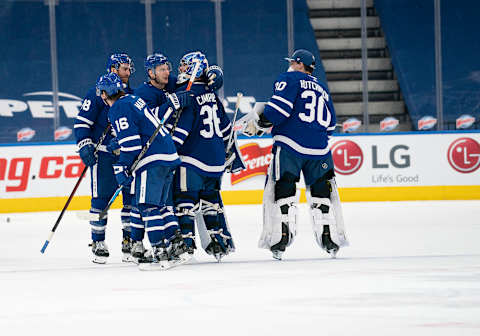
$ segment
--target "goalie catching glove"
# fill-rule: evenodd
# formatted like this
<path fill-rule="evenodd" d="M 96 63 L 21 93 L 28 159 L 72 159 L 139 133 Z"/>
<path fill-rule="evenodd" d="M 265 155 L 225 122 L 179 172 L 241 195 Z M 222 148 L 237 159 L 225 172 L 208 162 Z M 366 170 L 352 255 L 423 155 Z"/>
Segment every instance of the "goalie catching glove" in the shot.
<path fill-rule="evenodd" d="M 239 131 L 246 135 L 250 137 L 256 135 L 261 136 L 265 133 L 269 133 L 273 125 L 264 115 L 263 112 L 265 105 L 264 103 L 257 103 L 252 111 L 240 119 L 236 122 L 234 130 Z"/>

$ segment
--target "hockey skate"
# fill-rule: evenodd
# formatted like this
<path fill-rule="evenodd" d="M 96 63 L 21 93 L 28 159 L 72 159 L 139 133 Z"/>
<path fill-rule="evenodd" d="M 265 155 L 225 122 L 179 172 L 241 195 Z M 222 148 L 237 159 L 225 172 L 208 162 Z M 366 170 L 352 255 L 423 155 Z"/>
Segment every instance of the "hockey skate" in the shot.
<path fill-rule="evenodd" d="M 109 253 L 108 248 L 104 241 L 93 241 L 91 245 L 92 247 L 92 251 L 94 255 L 92 261 L 95 263 L 101 264 L 105 264 L 109 255 Z"/>
<path fill-rule="evenodd" d="M 282 260 L 282 256 L 285 251 L 287 245 L 289 241 L 289 232 L 287 224 L 283 223 L 282 224 L 282 236 L 281 241 L 274 245 L 270 248 L 273 258 L 278 260 Z"/>
<path fill-rule="evenodd" d="M 143 271 L 154 271 L 156 270 L 161 271 L 166 270 L 172 267 L 172 265 L 169 261 L 169 257 L 168 248 L 155 246 L 152 250 L 152 261 L 148 263 L 139 263 L 139 269 Z"/>
<path fill-rule="evenodd" d="M 211 241 L 205 249 L 208 255 L 209 254 L 214 256 L 218 263 L 219 262 L 220 262 L 223 257 L 228 254 L 228 253 L 225 242 L 221 241 L 223 242 L 221 243 L 218 238 L 217 235 L 212 233 L 210 236 L 211 237 Z"/>
<path fill-rule="evenodd" d="M 122 241 L 122 262 L 133 262 L 133 261 L 131 253 L 132 246 L 132 242 L 130 238 L 125 237 Z"/>
<path fill-rule="evenodd" d="M 170 252 L 170 260 L 172 264 L 178 265 L 183 264 L 187 262 L 192 258 L 193 253 L 194 252 L 190 253 L 188 248 L 183 239 L 180 231 L 176 231 L 174 237 L 171 242 L 172 246 Z"/>
<path fill-rule="evenodd" d="M 323 227 L 322 240 L 322 245 L 325 250 L 330 254 L 332 258 L 336 258 L 336 255 L 339 249 L 339 246 L 332 241 L 330 234 L 330 230 L 328 225 L 324 225 Z"/>
<path fill-rule="evenodd" d="M 131 256 L 132 262 L 137 263 L 135 264 L 145 263 L 149 263 L 153 261 L 153 257 L 152 256 L 151 251 L 145 249 L 145 248 L 142 241 L 133 241 L 132 244 L 131 252 Z"/>

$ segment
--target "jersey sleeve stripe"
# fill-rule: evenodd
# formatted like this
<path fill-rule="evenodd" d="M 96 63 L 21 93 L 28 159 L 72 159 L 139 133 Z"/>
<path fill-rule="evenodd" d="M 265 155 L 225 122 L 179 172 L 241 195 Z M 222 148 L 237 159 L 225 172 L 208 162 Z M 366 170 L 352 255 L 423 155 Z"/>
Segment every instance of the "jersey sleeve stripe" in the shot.
<path fill-rule="evenodd" d="M 267 105 L 273 108 L 288 118 L 290 115 L 290 114 L 281 108 L 277 105 L 271 102 L 270 103 L 269 101 Z"/>
<path fill-rule="evenodd" d="M 292 110 L 293 108 L 293 103 L 280 96 L 274 95 L 270 98 L 275 99 L 285 104 L 291 108 Z"/>
<path fill-rule="evenodd" d="M 85 123 L 87 123 L 89 125 L 93 125 L 94 123 L 94 122 L 84 117 L 77 115 L 76 119 L 77 119 L 84 122 Z"/>
<path fill-rule="evenodd" d="M 137 139 L 141 139 L 140 136 L 141 135 L 136 135 L 132 136 L 126 137 L 118 141 L 118 142 L 120 145 L 128 141 L 136 140 Z"/>
<path fill-rule="evenodd" d="M 175 129 L 175 132 L 183 133 L 185 136 L 188 136 L 189 132 L 181 128 L 179 128 L 178 125 Z"/>
<path fill-rule="evenodd" d="M 336 126 L 334 125 L 335 126 L 331 126 L 327 128 L 328 131 L 333 130 L 335 130 Z"/>
<path fill-rule="evenodd" d="M 90 130 L 90 126 L 86 124 L 82 124 L 84 123 L 80 124 L 76 124 L 75 123 L 74 128 L 89 128 Z"/>
<path fill-rule="evenodd" d="M 150 120 L 155 127 L 156 129 L 159 125 L 159 122 L 158 121 L 152 114 L 148 112 L 148 109 L 144 109 L 144 113 L 146 117 Z"/>
<path fill-rule="evenodd" d="M 223 134 L 231 128 L 231 122 L 229 125 L 222 130 L 221 131 L 222 135 Z"/>
<path fill-rule="evenodd" d="M 172 140 L 173 140 L 181 145 L 183 145 L 184 142 L 185 141 L 175 136 L 172 136 Z"/>
<path fill-rule="evenodd" d="M 121 151 L 128 152 L 137 150 L 141 150 L 142 148 L 142 146 L 137 146 L 127 147 L 123 147 L 122 145 L 121 150 Z"/>

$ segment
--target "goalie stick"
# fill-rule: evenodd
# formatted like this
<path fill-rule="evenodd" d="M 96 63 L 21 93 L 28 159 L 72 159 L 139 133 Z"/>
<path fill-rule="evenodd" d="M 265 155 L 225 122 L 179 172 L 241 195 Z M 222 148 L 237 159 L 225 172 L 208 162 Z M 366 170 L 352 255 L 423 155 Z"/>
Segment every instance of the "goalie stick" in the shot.
<path fill-rule="evenodd" d="M 85 166 L 74 188 L 68 198 L 66 203 L 63 208 L 52 229 L 50 234 L 41 249 L 41 253 L 44 253 L 49 243 L 53 238 L 53 236 L 66 210 L 78 188 L 88 168 L 89 167 Z M 107 134 L 111 127 L 111 124 L 109 123 L 103 132 L 97 143 L 95 147 L 94 153 L 97 153 L 100 146 L 104 140 Z"/>
<path fill-rule="evenodd" d="M 238 112 L 241 98 L 243 97 L 243 94 L 240 92 L 237 93 L 237 98 L 235 108 L 234 115 L 231 123 L 232 125 L 228 140 L 227 145 L 226 152 L 229 152 L 233 142 L 233 135 Z"/>
<path fill-rule="evenodd" d="M 108 211 L 119 194 L 123 188 L 123 185 L 117 188 L 115 192 L 110 199 L 105 209 L 103 209 L 100 213 L 80 212 L 76 214 L 79 218 L 91 221 L 98 221 L 105 218 Z M 133 173 L 136 167 L 146 152 L 148 150 L 163 126 L 169 115 L 163 117 L 159 125 L 156 129 L 143 148 L 132 165 L 129 169 L 129 174 Z M 192 85 L 196 77 L 191 75 L 186 91 L 190 91 Z M 194 69 L 194 75 L 198 70 L 201 63 L 197 62 Z"/>

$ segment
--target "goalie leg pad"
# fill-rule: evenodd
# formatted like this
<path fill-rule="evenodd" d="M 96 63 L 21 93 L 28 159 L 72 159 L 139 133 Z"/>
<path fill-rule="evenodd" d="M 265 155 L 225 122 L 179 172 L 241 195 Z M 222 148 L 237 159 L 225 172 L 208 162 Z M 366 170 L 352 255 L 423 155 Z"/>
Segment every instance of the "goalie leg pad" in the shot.
<path fill-rule="evenodd" d="M 319 246 L 325 249 L 329 249 L 322 241 L 322 234 L 329 232 L 332 241 L 339 247 L 348 246 L 348 241 L 345 234 L 342 211 L 337 188 L 334 177 L 328 180 L 318 181 L 310 188 L 314 189 L 307 188 L 307 200 L 311 217 L 312 226 L 316 240 Z M 326 225 L 326 232 L 324 229 Z"/>
<path fill-rule="evenodd" d="M 271 249 L 277 244 L 281 243 L 283 248 L 291 244 L 296 234 L 297 213 L 297 209 L 295 205 L 298 201 L 300 193 L 296 193 L 295 176 L 289 173 L 283 174 L 282 179 L 276 182 L 274 181 L 273 174 L 275 164 L 271 164 L 268 173 L 263 196 L 263 230 L 258 244 L 259 248 Z M 288 233 L 284 237 L 282 227 L 282 222 L 288 227 Z M 276 248 L 281 247 L 278 244 Z"/>
<path fill-rule="evenodd" d="M 198 224 L 202 246 L 208 253 L 213 239 L 214 243 L 219 243 L 222 253 L 227 254 L 234 249 L 233 241 L 229 231 L 226 225 L 226 221 L 224 215 L 224 210 L 222 204 L 219 190 L 209 190 L 200 192 L 201 202 L 201 212 L 202 218 L 198 218 Z"/>

